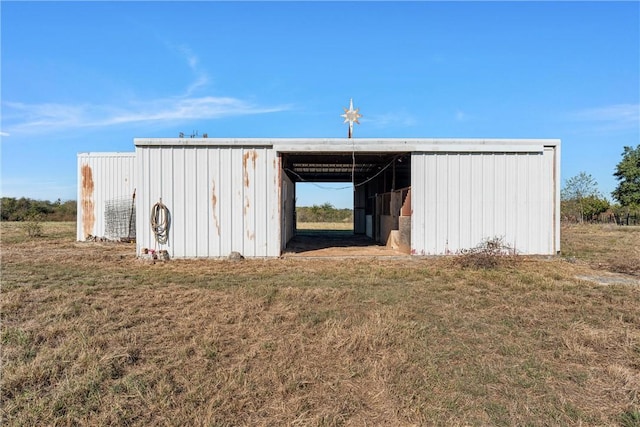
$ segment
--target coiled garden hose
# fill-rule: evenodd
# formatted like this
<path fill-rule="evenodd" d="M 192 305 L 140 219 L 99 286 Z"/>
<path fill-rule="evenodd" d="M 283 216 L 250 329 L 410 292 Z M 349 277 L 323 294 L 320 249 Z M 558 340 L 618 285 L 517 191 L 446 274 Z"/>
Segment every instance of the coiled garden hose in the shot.
<path fill-rule="evenodd" d="M 168 235 L 170 224 L 170 214 L 168 209 L 162 202 L 161 198 L 160 201 L 153 206 L 151 210 L 151 216 L 150 220 L 153 233 L 158 244 L 166 244 L 168 240 Z"/>

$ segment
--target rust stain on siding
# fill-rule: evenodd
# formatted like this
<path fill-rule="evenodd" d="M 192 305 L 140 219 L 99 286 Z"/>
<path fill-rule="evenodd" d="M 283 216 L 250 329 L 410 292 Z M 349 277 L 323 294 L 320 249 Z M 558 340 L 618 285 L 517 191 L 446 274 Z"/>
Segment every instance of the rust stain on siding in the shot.
<path fill-rule="evenodd" d="M 212 210 L 213 220 L 217 230 L 217 235 L 220 236 L 220 228 L 219 221 L 218 219 L 216 209 L 217 211 L 217 199 L 215 181 L 212 180 L 212 197 L 211 195 Z"/>
<path fill-rule="evenodd" d="M 94 183 L 92 175 L 92 169 L 88 164 L 84 164 L 81 169 L 81 196 L 82 214 L 83 230 L 85 238 L 93 233 L 94 224 L 95 224 L 94 204 L 93 199 L 94 187 Z"/>
<path fill-rule="evenodd" d="M 253 171 L 256 167 L 256 160 L 259 154 L 254 150 L 248 150 L 243 156 L 243 162 L 244 180 L 244 184 L 248 189 L 250 182 L 249 178 L 248 165 L 248 161 L 251 159 Z"/>

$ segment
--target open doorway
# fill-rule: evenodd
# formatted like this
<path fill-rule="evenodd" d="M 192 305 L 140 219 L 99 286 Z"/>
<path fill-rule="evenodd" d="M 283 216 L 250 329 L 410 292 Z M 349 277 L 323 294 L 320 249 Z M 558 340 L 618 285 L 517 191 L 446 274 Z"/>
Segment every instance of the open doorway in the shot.
<path fill-rule="evenodd" d="M 318 230 L 326 230 L 353 234 L 354 229 L 353 212 L 353 187 L 351 182 L 319 182 L 295 182 L 296 208 L 295 214 L 296 220 L 296 234 Z"/>
<path fill-rule="evenodd" d="M 391 152 L 376 153 L 348 152 L 281 153 L 283 173 L 283 244 L 283 253 L 306 253 L 316 255 L 318 251 L 330 252 L 334 255 L 397 255 L 410 252 L 410 216 L 411 154 Z M 349 218 L 336 217 L 337 221 L 308 221 L 309 217 L 301 219 L 301 214 L 309 213 L 307 208 L 316 206 L 315 217 L 322 219 L 322 215 L 335 214 L 349 204 L 344 202 L 345 194 L 350 196 L 351 214 Z M 339 192 L 340 196 L 313 199 L 309 193 L 324 195 L 323 190 Z"/>

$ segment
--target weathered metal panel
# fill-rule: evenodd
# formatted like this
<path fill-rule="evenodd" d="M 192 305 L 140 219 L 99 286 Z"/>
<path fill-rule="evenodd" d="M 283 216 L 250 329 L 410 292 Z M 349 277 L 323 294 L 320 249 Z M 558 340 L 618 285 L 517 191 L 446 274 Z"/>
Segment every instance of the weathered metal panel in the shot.
<path fill-rule="evenodd" d="M 91 152 L 77 154 L 78 167 L 77 214 L 77 241 L 84 241 L 89 236 L 94 236 L 100 238 L 117 238 L 126 236 L 112 236 L 107 232 L 105 210 L 107 204 L 115 202 L 122 203 L 130 201 L 133 208 L 133 195 L 136 188 L 135 163 L 135 153 L 111 153 Z"/>
<path fill-rule="evenodd" d="M 247 257 L 280 256 L 280 216 L 278 174 L 280 164 L 272 148 L 263 146 L 215 145 L 196 145 L 188 144 L 176 145 L 162 144 L 158 145 L 139 145 L 136 149 L 139 180 L 142 194 L 138 211 L 138 251 L 147 248 L 167 250 L 170 256 L 180 258 L 205 257 L 226 257 L 231 251 L 236 251 Z M 158 245 L 149 224 L 152 206 L 161 199 L 171 213 L 171 223 L 167 245 Z"/>
<path fill-rule="evenodd" d="M 554 254 L 558 251 L 556 222 L 558 213 L 555 204 L 559 190 L 556 178 L 557 154 L 555 146 L 545 147 L 544 152 L 460 153 L 417 152 L 412 154 L 412 254 L 447 254 L 474 247 L 486 239 L 498 237 L 522 254 Z"/>
<path fill-rule="evenodd" d="M 281 173 L 281 210 L 282 214 L 281 225 L 281 250 L 285 249 L 286 245 L 295 233 L 295 224 L 294 220 L 295 210 L 295 185 L 285 173 Z"/>

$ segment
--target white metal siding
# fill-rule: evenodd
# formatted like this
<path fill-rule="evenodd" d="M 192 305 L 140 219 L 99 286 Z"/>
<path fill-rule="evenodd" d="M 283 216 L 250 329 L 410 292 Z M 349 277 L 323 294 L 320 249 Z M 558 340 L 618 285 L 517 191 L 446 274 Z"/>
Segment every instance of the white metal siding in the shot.
<path fill-rule="evenodd" d="M 295 210 L 295 185 L 285 173 L 281 173 L 281 187 L 280 191 L 281 197 L 281 213 L 282 211 L 281 226 L 282 235 L 281 242 L 281 250 L 284 250 L 290 239 L 294 237 L 295 231 L 295 224 L 294 220 Z"/>
<path fill-rule="evenodd" d="M 145 145 L 136 147 L 138 174 L 141 189 L 137 207 L 137 243 L 138 253 L 143 248 L 166 249 L 171 257 L 181 258 L 204 257 L 224 257 L 234 250 L 247 257 L 271 257 L 280 255 L 280 238 L 279 177 L 280 163 L 271 147 L 184 145 Z M 151 209 L 159 200 L 170 210 L 171 218 L 168 243 L 162 246 L 157 244 L 150 226 Z"/>
<path fill-rule="evenodd" d="M 557 188 L 555 147 L 544 147 L 540 152 L 522 153 L 451 153 L 417 152 L 412 154 L 412 253 L 425 255 L 454 253 L 460 250 L 474 247 L 487 238 L 500 237 L 522 254 L 555 254 L 559 247 L 558 240 L 556 198 Z"/>
<path fill-rule="evenodd" d="M 108 201 L 131 198 L 136 187 L 135 174 L 135 153 L 80 153 L 76 156 L 78 161 L 77 214 L 77 241 L 84 241 L 89 235 L 99 237 L 111 237 L 105 235 L 105 206 Z"/>

